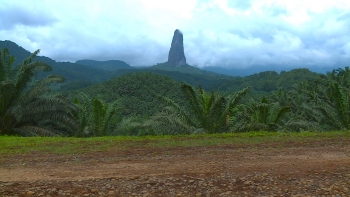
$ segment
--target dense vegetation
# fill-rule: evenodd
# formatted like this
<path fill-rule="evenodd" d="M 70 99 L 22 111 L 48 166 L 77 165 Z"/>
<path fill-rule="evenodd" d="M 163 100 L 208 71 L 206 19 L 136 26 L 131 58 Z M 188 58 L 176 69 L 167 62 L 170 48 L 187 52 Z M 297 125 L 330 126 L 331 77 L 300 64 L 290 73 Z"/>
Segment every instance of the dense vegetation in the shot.
<path fill-rule="evenodd" d="M 82 69 L 78 68 L 85 80 L 75 81 L 75 88 L 69 88 L 62 86 L 58 91 L 50 92 L 50 87 L 60 88 L 51 83 L 62 83 L 65 78 L 56 74 L 43 74 L 39 71 L 52 71 L 51 65 L 37 57 L 38 51 L 31 54 L 21 62 L 10 55 L 9 50 L 2 48 L 0 59 L 0 134 L 31 136 L 35 135 L 46 136 L 79 136 L 132 135 L 155 135 L 178 134 L 213 133 L 260 131 L 319 131 L 348 130 L 350 126 L 350 68 L 338 69 L 323 75 L 311 72 L 307 69 L 296 69 L 279 73 L 272 71 L 263 72 L 246 77 L 231 77 L 204 71 L 188 65 L 181 67 L 170 67 L 165 63 L 142 69 L 118 69 L 108 74 L 115 77 L 96 84 L 96 79 L 89 80 L 89 73 L 85 77 Z M 107 66 L 111 68 L 106 62 L 98 62 Z M 96 69 L 89 65 L 89 69 Z M 66 73 L 69 78 L 74 77 Z M 88 60 L 89 64 L 95 62 Z"/>
<path fill-rule="evenodd" d="M 262 92 L 270 92 L 275 91 L 281 89 L 291 90 L 296 83 L 306 80 L 313 80 L 318 78 L 319 74 L 312 72 L 305 68 L 295 69 L 289 71 L 281 71 L 281 74 L 274 71 L 266 71 L 255 74 L 250 76 L 244 77 L 239 77 L 233 80 L 230 80 L 224 83 L 220 86 L 220 90 L 232 92 L 233 91 L 237 91 L 240 89 L 250 86 L 253 88 L 253 91 Z"/>
<path fill-rule="evenodd" d="M 154 73 L 141 72 L 139 73 L 128 73 L 122 76 L 114 78 L 108 81 L 80 90 L 69 92 L 69 96 L 73 97 L 80 92 L 83 92 L 91 97 L 97 97 L 109 103 L 119 100 L 123 107 L 121 114 L 125 116 L 135 115 L 136 116 L 150 116 L 160 111 L 166 104 L 160 101 L 162 96 L 166 96 L 178 102 L 180 101 L 181 96 L 180 83 L 166 76 L 154 74 Z"/>
<path fill-rule="evenodd" d="M 46 85 L 53 83 L 58 83 L 64 81 L 64 78 L 55 74 L 49 75 L 39 80 L 33 80 L 35 75 L 40 71 L 50 71 L 51 67 L 45 63 L 32 61 L 35 56 L 39 53 L 39 50 L 36 51 L 22 62 L 19 66 L 13 67 L 14 57 L 10 55 L 7 49 L 0 50 L 0 134 L 37 135 L 44 135 L 48 136 L 61 135 L 67 135 L 72 134 L 77 127 L 76 121 L 72 115 L 76 107 L 60 95 L 50 95 L 46 93 L 51 89 Z"/>

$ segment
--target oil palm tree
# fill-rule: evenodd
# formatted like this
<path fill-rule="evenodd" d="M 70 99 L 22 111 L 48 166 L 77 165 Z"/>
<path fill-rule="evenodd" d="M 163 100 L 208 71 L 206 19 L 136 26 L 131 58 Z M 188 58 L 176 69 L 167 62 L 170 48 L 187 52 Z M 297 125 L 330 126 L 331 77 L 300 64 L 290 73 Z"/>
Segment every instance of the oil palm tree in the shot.
<path fill-rule="evenodd" d="M 233 129 L 235 131 L 250 131 L 255 130 L 274 131 L 281 128 L 283 124 L 282 118 L 290 111 L 290 106 L 283 106 L 282 108 L 278 102 L 270 102 L 265 96 L 258 102 L 253 102 L 239 110 L 237 113 L 236 123 Z"/>
<path fill-rule="evenodd" d="M 69 135 L 77 126 L 72 114 L 76 109 L 74 105 L 69 103 L 63 96 L 59 95 L 54 96 L 47 93 L 50 91 L 49 84 L 63 82 L 64 78 L 58 75 L 53 74 L 39 80 L 35 80 L 35 75 L 41 71 L 52 71 L 50 66 L 42 62 L 32 61 L 40 51 L 36 51 L 23 61 L 20 65 L 13 67 L 14 57 L 10 55 L 6 48 L 0 51 L 0 134 L 6 134 L 10 135 L 15 134 L 26 136 L 44 136 Z"/>
<path fill-rule="evenodd" d="M 79 110 L 76 116 L 79 121 L 80 126 L 76 135 L 81 137 L 86 136 L 103 136 L 113 134 L 118 122 L 120 117 L 118 113 L 117 113 L 120 108 L 118 107 L 119 102 L 117 101 L 110 103 L 106 103 L 97 97 L 91 98 L 87 95 L 81 92 L 78 97 L 74 101 Z"/>
<path fill-rule="evenodd" d="M 209 93 L 204 91 L 200 86 L 197 91 L 190 85 L 183 83 L 181 86 L 182 91 L 185 99 L 188 103 L 188 108 L 180 106 L 169 99 L 166 101 L 177 110 L 178 116 L 190 126 L 197 128 L 202 128 L 205 133 L 213 133 L 227 131 L 229 126 L 227 121 L 231 115 L 230 109 L 237 105 L 242 98 L 250 91 L 250 87 L 246 88 L 228 96 L 224 96 L 214 92 L 213 91 Z"/>
<path fill-rule="evenodd" d="M 323 90 L 318 92 L 319 97 L 321 97 L 323 102 L 330 106 L 328 110 L 324 112 L 327 122 L 337 129 L 350 129 L 350 71 L 349 67 L 345 67 L 345 69 L 340 68 L 321 76 L 321 79 L 316 82 Z"/>
<path fill-rule="evenodd" d="M 324 130 L 341 129 L 345 129 L 344 124 L 340 115 L 339 110 L 336 106 L 334 100 L 333 102 L 331 98 L 329 92 L 333 92 L 333 96 L 334 94 L 341 89 L 334 89 L 330 91 L 329 87 L 334 85 L 333 76 L 329 77 L 324 75 L 319 78 L 321 79 L 307 81 L 300 83 L 292 89 L 289 93 L 292 98 L 290 102 L 292 118 L 293 121 L 289 121 L 286 127 L 293 128 L 292 130 L 315 130 L 320 131 Z"/>

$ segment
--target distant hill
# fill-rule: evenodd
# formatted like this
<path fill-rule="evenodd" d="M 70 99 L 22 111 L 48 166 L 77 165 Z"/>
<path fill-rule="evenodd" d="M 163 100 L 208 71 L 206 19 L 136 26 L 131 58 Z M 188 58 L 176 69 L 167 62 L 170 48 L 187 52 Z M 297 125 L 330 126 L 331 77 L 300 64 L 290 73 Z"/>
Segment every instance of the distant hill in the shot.
<path fill-rule="evenodd" d="M 224 68 L 220 67 L 209 66 L 207 67 L 200 68 L 203 70 L 212 72 L 225 75 L 234 76 L 241 76 L 241 75 L 229 69 Z"/>
<path fill-rule="evenodd" d="M 62 91 L 67 90 L 72 90 L 86 87 L 96 83 L 106 81 L 114 77 L 119 77 L 129 73 L 139 73 L 144 72 L 165 75 L 179 82 L 185 82 L 194 86 L 200 86 L 207 91 L 216 90 L 231 92 L 239 90 L 246 87 L 251 86 L 253 91 L 262 92 L 268 92 L 276 90 L 280 88 L 290 89 L 292 85 L 301 81 L 310 79 L 314 79 L 318 77 L 318 73 L 312 72 L 308 69 L 295 69 L 288 71 L 269 71 L 257 72 L 265 68 L 253 69 L 249 70 L 249 73 L 256 73 L 243 77 L 237 77 L 229 76 L 230 72 L 235 70 L 224 69 L 217 67 L 208 68 L 210 71 L 187 65 L 172 67 L 168 66 L 167 62 L 148 67 L 134 68 L 124 62 L 116 60 L 103 61 L 87 60 L 80 60 L 75 63 L 65 62 L 57 62 L 47 57 L 40 56 L 35 60 L 46 62 L 53 68 L 53 72 L 61 75 L 66 78 L 67 83 L 61 87 Z M 15 65 L 20 63 L 25 58 L 29 56 L 30 52 L 10 41 L 0 41 L 0 48 L 8 48 L 11 54 L 15 56 L 16 60 Z M 235 76 L 241 75 L 237 70 Z M 218 72 L 223 74 L 214 73 Z"/>
<path fill-rule="evenodd" d="M 207 71 L 188 65 L 173 67 L 168 66 L 167 62 L 163 63 L 158 63 L 157 65 L 130 70 L 131 69 L 123 69 L 113 72 L 113 76 L 121 76 L 127 73 L 134 73 L 147 72 L 159 74 L 168 76 L 179 82 L 185 82 L 192 85 L 196 87 L 200 85 L 203 88 L 207 90 L 216 90 L 223 82 L 227 80 L 234 79 L 234 77 L 230 76 L 223 75 Z"/>
<path fill-rule="evenodd" d="M 113 78 L 113 79 L 97 84 L 87 88 L 78 90 L 79 92 L 83 92 L 89 95 L 99 97 L 108 102 L 119 100 L 121 105 L 123 106 L 123 110 L 121 113 L 125 116 L 133 115 L 146 116 L 152 115 L 160 111 L 164 107 L 168 105 L 160 99 L 159 96 L 165 96 L 172 99 L 177 102 L 181 102 L 182 95 L 179 82 L 177 82 L 171 78 L 166 76 L 153 73 L 143 72 L 141 73 L 128 73 L 122 76 Z M 70 91 L 70 95 L 74 97 L 77 91 Z"/>
<path fill-rule="evenodd" d="M 277 72 L 272 70 L 270 71 L 265 71 L 257 73 L 254 73 L 248 76 L 242 77 L 235 77 L 204 70 L 191 66 L 187 65 L 180 67 L 171 67 L 167 66 L 167 62 L 153 66 L 149 67 L 146 69 L 159 74 L 163 74 L 173 78 L 177 81 L 183 81 L 192 85 L 196 86 L 201 85 L 204 89 L 209 90 L 216 90 L 230 92 L 234 92 L 249 86 L 252 87 L 252 91 L 264 92 L 268 92 L 276 90 L 280 88 L 291 89 L 293 85 L 300 82 L 304 80 L 311 80 L 315 79 L 319 77 L 319 73 L 313 72 L 306 68 L 293 69 L 289 71 L 283 71 Z"/>
<path fill-rule="evenodd" d="M 296 66 L 291 65 L 277 66 L 279 65 L 261 66 L 253 65 L 253 66 L 245 68 L 226 68 L 215 66 L 211 66 L 200 68 L 204 70 L 220 74 L 222 74 L 230 76 L 238 76 L 243 77 L 252 75 L 258 73 L 268 71 L 273 71 L 277 72 L 288 71 L 295 69 L 298 69 L 294 67 Z M 335 65 L 331 67 L 322 67 L 310 66 L 304 68 L 306 68 L 313 72 L 324 74 L 340 67 L 341 68 L 345 66 L 337 65 Z"/>
<path fill-rule="evenodd" d="M 266 71 L 254 74 L 249 76 L 243 77 L 238 77 L 232 80 L 228 80 L 221 84 L 220 90 L 229 92 L 233 92 L 249 86 L 252 87 L 252 91 L 261 92 L 269 92 L 277 90 L 281 88 L 289 90 L 296 84 L 302 81 L 309 80 L 313 80 L 318 78 L 320 74 L 313 72 L 306 68 L 298 68 L 300 69 L 295 69 L 288 71 L 282 71 L 279 73 L 275 71 Z"/>
<path fill-rule="evenodd" d="M 253 66 L 245 68 L 234 68 L 236 67 L 229 68 L 225 68 L 217 66 L 213 67 L 215 66 L 204 67 L 201 69 L 205 70 L 226 75 L 233 76 L 238 76 L 243 77 L 252 75 L 258 73 L 268 71 L 273 71 L 280 72 L 283 70 L 291 70 L 294 68 L 288 69 L 288 66 L 283 66 L 285 67 L 271 65 L 269 66 L 261 66 L 253 65 Z"/>
<path fill-rule="evenodd" d="M 119 60 L 109 60 L 105 61 L 87 60 L 79 60 L 74 63 L 79 64 L 89 66 L 107 71 L 114 71 L 120 69 L 135 69 L 135 68 L 130 66 L 130 65 L 123 61 Z"/>
<path fill-rule="evenodd" d="M 101 83 L 77 91 L 84 92 L 92 96 L 97 96 L 109 102 L 120 99 L 125 109 L 122 113 L 126 116 L 133 114 L 133 115 L 148 116 L 160 111 L 166 105 L 159 100 L 157 96 L 165 96 L 170 98 L 177 102 L 182 102 L 182 93 L 181 93 L 179 80 L 174 80 L 176 76 L 182 79 L 182 81 L 189 80 L 194 76 L 199 76 L 190 74 L 171 71 L 153 70 L 157 72 L 147 72 L 140 69 L 134 69 L 138 72 L 130 72 Z M 230 93 L 240 90 L 249 86 L 252 87 L 252 91 L 255 95 L 257 94 L 266 93 L 277 90 L 280 88 L 291 89 L 293 85 L 302 81 L 303 80 L 315 79 L 319 77 L 319 74 L 312 72 L 307 69 L 295 69 L 291 71 L 278 73 L 273 71 L 269 71 L 263 72 L 246 77 L 228 78 L 207 78 L 208 82 L 200 81 L 200 82 L 209 87 L 209 86 L 213 88 L 213 90 L 218 90 Z M 200 79 L 205 81 L 205 78 L 200 78 L 200 77 L 190 82 L 195 83 Z M 172 77 L 165 76 L 165 74 L 172 75 Z M 69 94 L 75 95 L 74 91 Z"/>
<path fill-rule="evenodd" d="M 44 56 L 37 56 L 35 61 L 40 61 L 44 62 L 48 64 L 52 67 L 53 71 L 50 73 L 54 73 L 62 75 L 66 80 L 66 82 L 87 81 L 87 80 L 93 83 L 104 81 L 109 79 L 113 76 L 109 72 L 96 68 L 89 66 L 82 65 L 69 62 L 56 62 L 56 61 Z M 19 46 L 15 43 L 10 41 L 0 41 L 0 49 L 5 48 L 9 50 L 10 54 L 15 57 L 14 67 L 19 64 L 32 53 Z"/>
<path fill-rule="evenodd" d="M 57 62 L 47 57 L 39 56 L 35 59 L 38 61 L 42 61 L 49 64 L 53 68 L 53 72 L 61 75 L 66 78 L 67 83 L 62 86 L 63 90 L 71 90 L 86 87 L 95 83 L 102 82 L 110 79 L 113 77 L 121 76 L 128 73 L 135 72 L 137 73 L 142 72 L 148 72 L 160 74 L 168 76 L 178 81 L 183 81 L 195 86 L 201 85 L 204 88 L 209 90 L 214 89 L 220 84 L 221 84 L 223 79 L 230 79 L 231 77 L 203 70 L 192 66 L 186 65 L 178 67 L 169 67 L 166 63 L 162 63 L 149 67 L 135 68 L 122 61 L 116 60 L 103 61 L 87 60 L 80 60 L 75 63 L 67 62 Z M 15 64 L 19 64 L 24 58 L 28 57 L 31 53 L 13 42 L 9 41 L 0 41 L 0 48 L 8 48 L 12 56 L 15 56 L 16 60 Z"/>
<path fill-rule="evenodd" d="M 211 71 L 203 70 L 199 68 L 192 66 L 185 64 L 187 65 L 177 66 L 168 66 L 168 63 L 166 62 L 162 63 L 158 63 L 157 65 L 152 65 L 154 66 L 147 67 L 147 69 L 154 69 L 166 71 L 171 71 L 185 73 L 189 74 L 207 76 L 218 77 L 229 78 L 225 75 L 216 73 Z"/>

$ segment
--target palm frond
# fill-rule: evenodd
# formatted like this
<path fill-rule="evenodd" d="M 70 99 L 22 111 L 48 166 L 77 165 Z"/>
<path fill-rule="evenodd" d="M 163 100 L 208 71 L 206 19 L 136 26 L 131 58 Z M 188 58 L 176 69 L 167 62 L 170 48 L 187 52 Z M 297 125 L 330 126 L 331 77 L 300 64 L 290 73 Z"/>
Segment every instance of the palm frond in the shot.
<path fill-rule="evenodd" d="M 26 92 L 22 97 L 20 101 L 20 103 L 25 103 L 31 101 L 35 98 L 41 96 L 45 93 L 49 92 L 50 90 L 50 89 L 47 85 L 51 84 L 52 83 L 59 83 L 64 82 L 64 78 L 62 76 L 55 74 L 51 75 L 50 75 L 42 79 L 36 83 L 35 83 L 33 87 L 32 87 L 28 90 Z"/>
<path fill-rule="evenodd" d="M 203 115 L 204 109 L 202 108 L 203 104 L 201 100 L 202 99 L 198 99 L 197 94 L 193 88 L 193 87 L 185 83 L 182 83 L 181 88 L 186 100 L 190 103 L 191 107 L 191 109 L 196 116 L 199 117 Z"/>
<path fill-rule="evenodd" d="M 32 62 L 27 65 L 23 64 L 18 66 L 16 74 L 16 87 L 18 91 L 23 91 L 23 89 L 27 87 L 29 83 L 33 78 L 35 74 L 39 71 L 51 71 L 52 69 L 50 66 L 45 63 L 41 62 Z"/>
<path fill-rule="evenodd" d="M 273 122 L 274 124 L 278 124 L 277 123 L 280 119 L 282 117 L 287 113 L 290 112 L 291 108 L 290 106 L 286 106 L 281 108 L 276 116 L 276 117 Z"/>
<path fill-rule="evenodd" d="M 12 76 L 13 74 L 12 69 L 13 63 L 15 59 L 13 56 L 11 56 L 8 50 L 8 49 L 5 48 L 0 51 L 0 81 L 5 81 L 9 80 Z"/>
<path fill-rule="evenodd" d="M 166 97 L 160 97 L 161 99 L 169 105 L 174 108 L 178 116 L 189 125 L 196 126 L 198 125 L 198 119 L 197 121 L 195 116 L 190 116 L 192 115 L 188 113 L 188 111 L 176 103 L 172 100 Z M 164 108 L 167 109 L 169 110 L 169 108 Z"/>
<path fill-rule="evenodd" d="M 23 126 L 14 129 L 14 132 L 21 136 L 45 136 L 47 137 L 58 136 L 57 134 L 51 131 L 40 127 L 34 126 Z"/>

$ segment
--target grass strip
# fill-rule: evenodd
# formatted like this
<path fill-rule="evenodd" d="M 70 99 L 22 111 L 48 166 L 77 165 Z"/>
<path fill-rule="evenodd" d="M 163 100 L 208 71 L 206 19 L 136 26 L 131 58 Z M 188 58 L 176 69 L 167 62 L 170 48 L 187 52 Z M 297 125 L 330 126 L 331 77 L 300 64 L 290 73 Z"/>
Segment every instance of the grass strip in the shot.
<path fill-rule="evenodd" d="M 234 145 L 257 145 L 265 143 L 277 143 L 281 144 L 286 143 L 305 143 L 320 140 L 343 139 L 350 140 L 350 132 L 346 131 L 334 131 L 332 132 L 257 132 L 235 133 L 213 134 L 190 135 L 156 136 L 116 136 L 94 137 L 86 138 L 64 137 L 28 137 L 6 136 L 0 136 L 0 155 L 11 155 L 37 153 L 62 154 L 78 154 L 109 151 L 127 150 L 133 148 L 162 148 L 185 147 L 211 146 Z"/>

